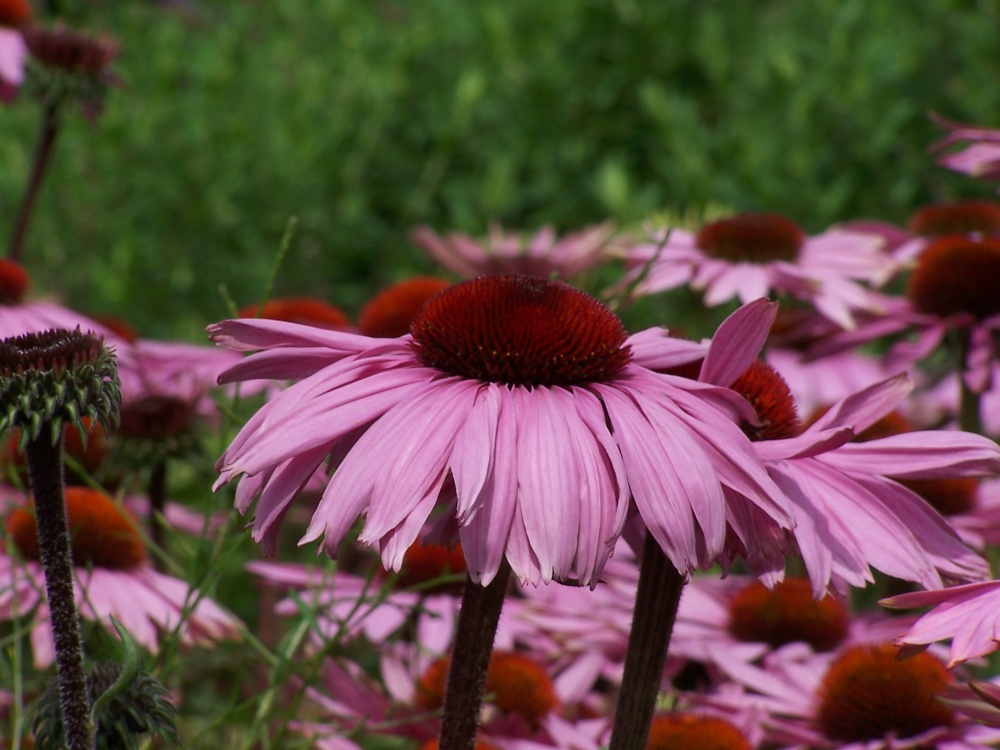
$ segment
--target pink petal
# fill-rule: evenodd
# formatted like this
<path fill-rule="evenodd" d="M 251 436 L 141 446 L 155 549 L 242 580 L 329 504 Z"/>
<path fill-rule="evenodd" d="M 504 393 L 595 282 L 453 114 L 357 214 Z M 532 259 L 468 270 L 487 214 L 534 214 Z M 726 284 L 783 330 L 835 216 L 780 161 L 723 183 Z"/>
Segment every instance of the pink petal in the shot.
<path fill-rule="evenodd" d="M 728 387 L 746 370 L 757 357 L 766 340 L 777 312 L 777 304 L 764 299 L 758 299 L 739 308 L 722 322 L 713 336 L 698 379 L 703 382 Z"/>

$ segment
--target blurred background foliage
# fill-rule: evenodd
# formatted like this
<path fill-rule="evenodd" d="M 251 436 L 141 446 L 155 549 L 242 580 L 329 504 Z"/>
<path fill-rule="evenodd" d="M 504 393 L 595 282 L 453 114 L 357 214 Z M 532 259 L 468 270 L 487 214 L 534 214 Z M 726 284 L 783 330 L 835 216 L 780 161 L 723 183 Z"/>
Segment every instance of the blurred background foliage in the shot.
<path fill-rule="evenodd" d="M 39 287 L 88 312 L 123 315 L 145 335 L 199 338 L 206 323 L 229 314 L 222 284 L 237 305 L 257 301 L 263 293 L 289 216 L 299 216 L 298 235 L 276 279 L 274 294 L 315 294 L 354 312 L 376 288 L 413 272 L 434 270 L 406 239 L 415 224 L 482 234 L 491 218 L 524 230 L 549 222 L 566 231 L 609 218 L 627 226 L 659 211 L 696 212 L 707 206 L 783 211 L 814 232 L 836 221 L 866 217 L 900 222 L 925 201 L 990 194 L 990 188 L 935 166 L 925 148 L 942 133 L 927 117 L 929 110 L 960 121 L 1000 126 L 1000 2 L 980 0 L 880 3 L 867 0 L 508 0 L 503 3 L 413 0 L 174 0 L 68 0 L 73 23 L 117 36 L 124 44 L 116 68 L 123 81 L 94 127 L 76 116 L 63 128 L 31 228 L 25 259 Z M 27 174 L 40 110 L 25 98 L 0 111 L 0 214 L 13 217 Z"/>

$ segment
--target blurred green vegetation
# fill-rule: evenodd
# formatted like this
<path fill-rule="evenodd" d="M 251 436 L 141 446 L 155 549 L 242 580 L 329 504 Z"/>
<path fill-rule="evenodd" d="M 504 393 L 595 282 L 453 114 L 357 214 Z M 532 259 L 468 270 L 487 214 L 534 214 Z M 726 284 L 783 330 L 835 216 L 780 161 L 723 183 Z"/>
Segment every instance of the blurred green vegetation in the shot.
<path fill-rule="evenodd" d="M 456 3 L 452 0 L 311 0 L 302 3 L 261 0 L 78 0 L 75 21 L 123 40 L 117 69 L 124 82 L 94 127 L 74 116 L 63 129 L 30 232 L 26 260 L 39 288 L 62 295 L 74 308 L 128 317 L 145 335 L 199 337 L 205 324 L 228 314 L 221 284 L 239 305 L 257 300 L 264 290 L 288 217 L 299 216 L 299 235 L 276 280 L 275 294 L 315 294 L 354 312 L 377 286 L 432 267 L 406 240 L 414 224 L 482 233 L 491 218 L 524 230 L 549 222 L 567 230 L 610 217 L 627 224 L 664 208 L 686 212 L 710 204 L 783 211 L 815 232 L 835 221 L 869 216 L 900 221 L 925 200 L 989 194 L 991 189 L 934 165 L 925 149 L 941 132 L 926 116 L 930 110 L 960 121 L 1000 126 L 1000 4 L 996 0 L 878 3 L 867 0 L 559 0 Z M 24 98 L 0 112 L 0 215 L 13 217 L 26 176 L 40 111 Z"/>

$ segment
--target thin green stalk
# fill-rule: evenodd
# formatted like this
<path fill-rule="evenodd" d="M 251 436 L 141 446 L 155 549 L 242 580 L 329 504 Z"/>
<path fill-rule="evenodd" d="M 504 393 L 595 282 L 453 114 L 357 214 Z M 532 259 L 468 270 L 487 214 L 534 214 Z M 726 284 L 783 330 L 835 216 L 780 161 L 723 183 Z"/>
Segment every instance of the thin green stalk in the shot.
<path fill-rule="evenodd" d="M 669 643 L 685 579 L 674 567 L 652 535 L 647 532 L 643 550 L 633 620 L 625 660 L 623 680 L 614 717 L 609 750 L 645 750 L 659 690 Z"/>
<path fill-rule="evenodd" d="M 474 750 L 481 706 L 485 692 L 486 679 L 496 631 L 510 574 L 510 567 L 505 561 L 494 579 L 486 586 L 476 584 L 467 576 L 447 679 L 439 746 L 443 750 Z"/>
<path fill-rule="evenodd" d="M 45 575 L 46 589 L 56 655 L 57 673 L 64 731 L 68 750 L 93 750 L 96 742 L 95 727 L 91 721 L 79 620 L 75 602 L 71 545 L 63 490 L 62 441 L 61 435 L 53 445 L 48 430 L 42 430 L 42 434 L 27 443 L 26 449 L 32 492 L 34 498 L 40 556 Z"/>

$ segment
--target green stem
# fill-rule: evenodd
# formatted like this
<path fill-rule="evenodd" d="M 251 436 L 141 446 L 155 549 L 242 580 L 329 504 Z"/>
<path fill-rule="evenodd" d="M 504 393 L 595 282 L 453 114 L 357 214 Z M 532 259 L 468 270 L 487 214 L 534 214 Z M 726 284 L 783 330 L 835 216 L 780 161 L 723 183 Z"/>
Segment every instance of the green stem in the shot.
<path fill-rule="evenodd" d="M 15 221 L 14 228 L 9 247 L 8 258 L 13 261 L 20 262 L 29 221 L 37 195 L 50 160 L 53 145 L 59 130 L 60 120 L 59 111 L 62 99 L 58 97 L 47 102 L 44 109 L 42 123 L 36 143 L 30 175 Z"/>
<path fill-rule="evenodd" d="M 43 429 L 40 436 L 29 441 L 26 448 L 32 493 L 34 498 L 40 556 L 45 575 L 45 582 L 55 649 L 61 708 L 67 746 L 70 750 L 92 750 L 95 746 L 95 728 L 91 723 L 80 628 L 74 593 L 74 576 L 68 524 L 63 490 L 62 437 L 51 443 L 49 430 Z"/>
<path fill-rule="evenodd" d="M 442 750 L 474 750 L 481 706 L 485 692 L 486 680 L 496 631 L 510 574 L 510 567 L 505 561 L 494 579 L 486 587 L 475 583 L 470 578 L 466 580 L 447 680 L 439 745 Z"/>
<path fill-rule="evenodd" d="M 609 750 L 645 750 L 662 678 L 669 643 L 685 579 L 674 567 L 651 534 L 647 531 L 642 558 L 632 625 L 625 660 L 623 680 L 614 717 Z"/>

